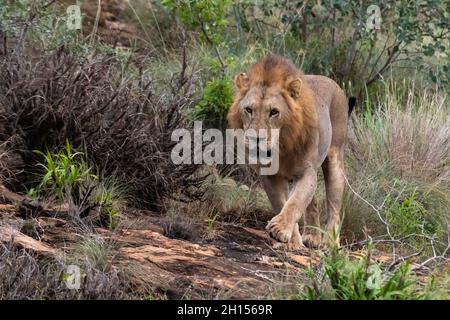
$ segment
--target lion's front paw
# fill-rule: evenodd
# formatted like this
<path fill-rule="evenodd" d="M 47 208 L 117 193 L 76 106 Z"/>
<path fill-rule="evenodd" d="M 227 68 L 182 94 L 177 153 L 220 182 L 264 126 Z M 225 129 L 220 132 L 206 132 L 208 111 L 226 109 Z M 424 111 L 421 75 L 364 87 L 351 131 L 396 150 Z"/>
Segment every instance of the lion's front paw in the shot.
<path fill-rule="evenodd" d="M 266 229 L 269 233 L 270 236 L 279 241 L 282 242 L 286 243 L 290 242 L 295 224 L 293 224 L 286 220 L 284 216 L 280 214 L 278 214 L 278 215 L 271 219 L 266 228 Z"/>
<path fill-rule="evenodd" d="M 303 242 L 304 245 L 311 249 L 316 249 L 320 247 L 321 243 L 321 235 L 317 233 L 310 233 L 308 234 L 304 234 L 302 238 Z"/>

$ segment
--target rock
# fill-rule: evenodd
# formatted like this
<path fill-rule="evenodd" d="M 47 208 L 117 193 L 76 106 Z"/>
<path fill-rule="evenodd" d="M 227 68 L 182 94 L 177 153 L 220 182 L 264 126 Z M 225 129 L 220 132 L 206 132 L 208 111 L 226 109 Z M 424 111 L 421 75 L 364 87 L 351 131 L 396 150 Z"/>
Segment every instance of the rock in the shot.
<path fill-rule="evenodd" d="M 113 266 L 124 270 L 136 290 L 149 288 L 162 296 L 173 299 L 189 298 L 193 299 L 220 298 L 253 299 L 270 297 L 275 282 L 283 278 L 288 269 L 295 272 L 299 267 L 290 263 L 285 251 L 277 251 L 273 249 L 273 240 L 268 237 L 266 231 L 218 222 L 217 229 L 221 236 L 206 243 L 199 241 L 198 243 L 165 237 L 159 226 L 161 222 L 156 216 L 146 220 L 146 224 L 141 224 L 139 229 L 131 227 L 114 231 L 103 228 L 95 228 L 95 234 L 103 240 L 114 244 L 116 252 L 112 262 Z M 41 216 L 33 220 L 43 229 L 38 241 L 7 225 L 0 224 L 0 241 L 4 243 L 12 242 L 15 246 L 33 251 L 40 255 L 56 257 L 70 256 L 82 237 L 75 226 L 59 218 Z M 307 261 L 308 257 L 301 257 L 301 252 L 292 261 Z M 13 209 L 7 206 L 7 210 Z"/>
<path fill-rule="evenodd" d="M 0 242 L 6 243 L 13 242 L 13 244 L 21 248 L 27 249 L 32 251 L 40 255 L 50 256 L 55 257 L 60 255 L 57 250 L 42 242 L 34 239 L 10 227 L 0 226 Z"/>
<path fill-rule="evenodd" d="M 299 264 L 305 267 L 309 267 L 309 266 L 317 264 L 319 262 L 318 259 L 316 259 L 312 257 L 300 255 L 292 254 L 290 254 L 289 257 L 292 260 L 298 264 Z"/>
<path fill-rule="evenodd" d="M 12 205 L 4 204 L 0 204 L 0 213 L 5 212 L 15 212 L 16 210 L 16 206 Z"/>

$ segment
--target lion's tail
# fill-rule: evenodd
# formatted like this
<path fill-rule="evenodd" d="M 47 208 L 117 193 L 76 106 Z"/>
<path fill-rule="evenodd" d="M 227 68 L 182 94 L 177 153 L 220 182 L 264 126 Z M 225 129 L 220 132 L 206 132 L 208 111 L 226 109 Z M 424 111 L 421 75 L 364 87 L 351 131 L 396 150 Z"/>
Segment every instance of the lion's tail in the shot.
<path fill-rule="evenodd" d="M 348 103 L 348 115 L 350 116 L 356 104 L 356 97 L 352 96 L 350 98 L 349 96 Z"/>

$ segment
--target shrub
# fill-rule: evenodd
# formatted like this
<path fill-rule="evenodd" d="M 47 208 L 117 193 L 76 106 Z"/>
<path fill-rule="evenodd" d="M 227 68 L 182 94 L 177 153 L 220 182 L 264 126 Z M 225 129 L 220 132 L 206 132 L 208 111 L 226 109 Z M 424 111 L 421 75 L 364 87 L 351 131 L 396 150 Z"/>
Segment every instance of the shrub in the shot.
<path fill-rule="evenodd" d="M 206 84 L 202 98 L 195 107 L 194 115 L 197 120 L 202 120 L 205 125 L 209 127 L 224 129 L 227 127 L 226 117 L 229 109 L 233 101 L 233 91 L 231 83 L 229 80 L 224 80 L 217 79 L 210 81 Z"/>
<path fill-rule="evenodd" d="M 163 0 L 162 3 L 165 7 L 178 15 L 184 24 L 191 28 L 197 28 L 201 31 L 200 39 L 204 40 L 209 45 L 213 47 L 215 55 L 221 66 L 221 75 L 223 79 L 225 73 L 226 65 L 219 51 L 218 47 L 222 42 L 222 35 L 229 22 L 226 16 L 231 6 L 231 0 L 218 0 L 214 1 L 206 0 Z"/>
<path fill-rule="evenodd" d="M 194 165 L 179 166 L 172 163 L 170 156 L 174 143 L 170 138 L 171 132 L 177 128 L 190 128 L 188 120 L 184 115 L 184 109 L 189 108 L 192 102 L 187 76 L 182 73 L 179 81 L 172 81 L 172 93 L 165 91 L 159 94 L 153 92 L 152 82 L 144 82 L 144 77 L 137 79 L 122 78 L 121 63 L 114 57 L 105 55 L 82 59 L 67 52 L 61 47 L 57 52 L 30 60 L 7 56 L 0 59 L 0 99 L 3 105 L 0 116 L 0 143 L 15 137 L 13 146 L 24 165 L 17 172 L 19 181 L 29 181 L 28 174 L 37 161 L 37 155 L 30 150 L 58 150 L 68 139 L 75 149 L 88 150 L 89 161 L 94 165 L 107 177 L 114 177 L 127 184 L 138 205 L 154 209 L 160 208 L 161 200 L 177 191 L 189 196 L 196 197 L 202 196 L 196 188 L 204 178 L 194 175 L 200 166 Z M 13 189 L 20 189 L 22 185 L 14 185 Z"/>
<path fill-rule="evenodd" d="M 208 42 L 216 43 L 219 42 L 220 36 L 220 31 L 224 31 L 224 27 L 228 25 L 228 21 L 226 15 L 227 14 L 231 4 L 231 0 L 220 0 L 216 1 L 204 0 L 164 0 L 160 2 L 168 9 L 174 12 L 176 12 L 183 23 L 190 27 L 200 27 L 204 37 L 206 37 Z"/>
<path fill-rule="evenodd" d="M 415 234 L 423 234 L 429 236 L 433 236 L 437 231 L 437 225 L 432 219 L 431 215 L 424 207 L 417 198 L 417 194 L 415 191 L 409 196 L 407 196 L 402 199 L 396 199 L 392 200 L 389 194 L 386 200 L 387 216 L 387 221 L 395 236 L 401 236 Z"/>

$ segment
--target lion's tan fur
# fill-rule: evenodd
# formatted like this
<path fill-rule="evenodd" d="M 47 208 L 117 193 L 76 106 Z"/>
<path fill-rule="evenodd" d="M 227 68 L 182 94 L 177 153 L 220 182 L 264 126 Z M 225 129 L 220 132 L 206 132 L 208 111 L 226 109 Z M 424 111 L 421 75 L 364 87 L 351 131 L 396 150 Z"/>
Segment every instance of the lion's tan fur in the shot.
<path fill-rule="evenodd" d="M 279 150 L 280 170 L 274 175 L 261 177 L 263 186 L 277 215 L 268 223 L 267 230 L 271 236 L 295 249 L 301 246 L 302 242 L 311 247 L 319 246 L 322 235 L 318 232 L 319 216 L 314 196 L 317 186 L 317 171 L 322 167 L 326 184 L 328 221 L 326 227 L 328 238 L 339 225 L 339 215 L 345 183 L 343 176 L 344 165 L 343 158 L 348 119 L 348 102 L 342 89 L 332 80 L 323 76 L 305 75 L 295 67 L 293 63 L 279 56 L 270 55 L 264 58 L 251 67 L 248 74 L 242 73 L 235 78 L 237 94 L 228 114 L 229 127 L 248 129 L 280 129 Z M 303 213 L 305 217 L 305 230 L 302 238 L 298 229 L 298 222 Z M 291 192 L 288 192 L 290 180 L 294 181 Z M 274 108 L 276 113 L 272 116 Z"/>

